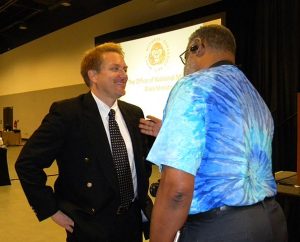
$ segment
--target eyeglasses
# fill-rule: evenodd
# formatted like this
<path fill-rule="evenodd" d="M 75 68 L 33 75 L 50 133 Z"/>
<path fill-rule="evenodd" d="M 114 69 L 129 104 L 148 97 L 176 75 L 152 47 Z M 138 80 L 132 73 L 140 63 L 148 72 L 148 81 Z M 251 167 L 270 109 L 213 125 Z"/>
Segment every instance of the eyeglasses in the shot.
<path fill-rule="evenodd" d="M 199 46 L 197 43 L 196 45 L 192 45 L 192 46 L 188 48 L 181 54 L 179 56 L 181 60 L 184 65 L 186 64 L 186 56 L 187 52 L 192 52 L 192 53 L 198 50 Z"/>

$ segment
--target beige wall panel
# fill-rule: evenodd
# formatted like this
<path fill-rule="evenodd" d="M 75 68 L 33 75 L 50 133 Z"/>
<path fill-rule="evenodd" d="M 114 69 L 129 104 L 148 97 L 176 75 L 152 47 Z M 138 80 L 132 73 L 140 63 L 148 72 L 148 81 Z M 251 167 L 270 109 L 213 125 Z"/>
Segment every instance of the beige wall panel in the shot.
<path fill-rule="evenodd" d="M 19 120 L 17 128 L 21 130 L 21 134 L 22 138 L 28 138 L 40 124 L 43 118 L 48 112 L 51 104 L 55 101 L 77 96 L 82 93 L 88 92 L 88 87 L 84 84 L 79 84 L 65 87 L 53 88 L 39 91 L 35 91 L 17 94 L 8 95 L 0 96 L 0 131 L 3 126 L 3 107 L 13 107 L 13 120 Z"/>

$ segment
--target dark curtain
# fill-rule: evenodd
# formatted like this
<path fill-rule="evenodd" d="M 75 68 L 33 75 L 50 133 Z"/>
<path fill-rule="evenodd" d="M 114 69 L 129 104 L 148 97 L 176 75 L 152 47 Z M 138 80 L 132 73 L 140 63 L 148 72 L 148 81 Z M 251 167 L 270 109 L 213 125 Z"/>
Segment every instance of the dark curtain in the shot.
<path fill-rule="evenodd" d="M 273 171 L 286 170 L 296 171 L 297 157 L 296 151 L 297 141 L 297 93 L 299 90 L 299 66 L 300 52 L 299 45 L 300 41 L 299 34 L 299 23 L 300 7 L 299 0 L 225 0 L 226 18 L 226 26 L 231 29 L 236 38 L 237 44 L 237 63 L 260 93 L 271 110 L 274 120 L 275 129 L 273 143 Z"/>

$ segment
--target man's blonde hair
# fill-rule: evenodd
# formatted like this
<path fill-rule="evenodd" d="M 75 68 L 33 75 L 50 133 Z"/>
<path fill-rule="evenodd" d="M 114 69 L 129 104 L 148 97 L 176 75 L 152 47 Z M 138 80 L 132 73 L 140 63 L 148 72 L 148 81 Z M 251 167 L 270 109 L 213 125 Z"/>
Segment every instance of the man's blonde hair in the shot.
<path fill-rule="evenodd" d="M 81 63 L 81 74 L 85 82 L 88 87 L 90 86 L 90 80 L 88 74 L 88 70 L 93 70 L 99 72 L 101 68 L 101 65 L 103 61 L 103 54 L 109 52 L 114 52 L 119 54 L 124 57 L 124 53 L 120 44 L 111 42 L 109 42 L 97 46 L 94 48 L 87 51 L 84 56 Z"/>

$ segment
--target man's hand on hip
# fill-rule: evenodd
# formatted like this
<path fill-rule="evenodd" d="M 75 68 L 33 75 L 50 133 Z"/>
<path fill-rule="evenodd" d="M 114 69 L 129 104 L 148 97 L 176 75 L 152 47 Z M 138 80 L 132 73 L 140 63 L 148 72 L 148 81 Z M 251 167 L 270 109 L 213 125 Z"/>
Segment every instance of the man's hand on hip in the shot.
<path fill-rule="evenodd" d="M 64 228 L 69 232 L 71 233 L 73 232 L 74 222 L 72 219 L 65 214 L 59 210 L 55 213 L 55 214 L 51 216 L 52 220 L 59 225 Z"/>

